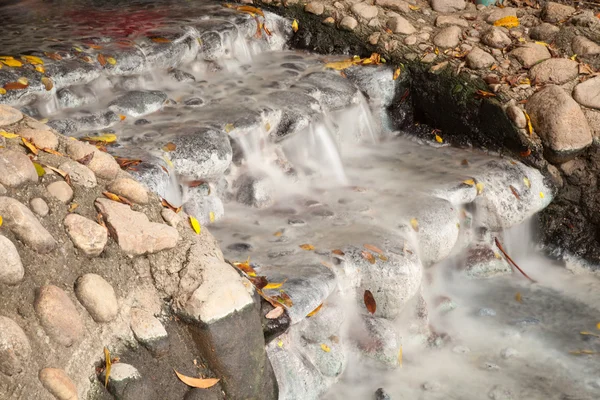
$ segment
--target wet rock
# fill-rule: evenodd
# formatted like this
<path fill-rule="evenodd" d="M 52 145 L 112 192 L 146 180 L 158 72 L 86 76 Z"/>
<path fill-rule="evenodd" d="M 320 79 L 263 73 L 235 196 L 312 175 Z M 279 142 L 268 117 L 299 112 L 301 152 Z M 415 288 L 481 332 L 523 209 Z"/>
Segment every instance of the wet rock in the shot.
<path fill-rule="evenodd" d="M 529 68 L 541 61 L 551 58 L 551 56 L 546 46 L 534 43 L 527 43 L 522 46 L 514 50 L 509 53 L 513 56 L 522 64 L 524 68 Z"/>
<path fill-rule="evenodd" d="M 167 332 L 159 320 L 149 312 L 138 308 L 131 308 L 131 319 L 130 326 L 136 339 L 145 347 L 155 355 L 160 355 L 166 353 L 169 347 L 168 336 Z"/>
<path fill-rule="evenodd" d="M 580 104 L 584 106 L 596 109 L 600 109 L 600 77 L 595 77 L 578 84 L 573 91 L 573 98 Z"/>
<path fill-rule="evenodd" d="M 400 12 L 406 13 L 406 14 L 410 13 L 410 10 L 409 5 L 406 1 L 400 0 L 375 0 L 375 4 L 381 7 Z"/>
<path fill-rule="evenodd" d="M 70 214 L 65 217 L 64 223 L 67 233 L 75 246 L 88 256 L 93 257 L 100 255 L 104 249 L 108 239 L 107 229 L 95 222 L 77 214 Z"/>
<path fill-rule="evenodd" d="M 15 199 L 8 197 L 0 197 L 0 214 L 4 218 L 3 227 L 8 229 L 20 240 L 33 249 L 42 254 L 52 251 L 57 245 L 57 243 L 47 230 L 43 227 L 31 211 L 24 205 Z"/>
<path fill-rule="evenodd" d="M 392 400 L 389 394 L 382 388 L 378 388 L 375 393 L 375 400 Z"/>
<path fill-rule="evenodd" d="M 250 175 L 242 175 L 234 183 L 233 188 L 237 190 L 236 197 L 236 201 L 246 205 L 258 208 L 266 208 L 272 205 L 274 201 L 273 194 L 274 189 L 271 184 L 266 178 L 254 177 Z"/>
<path fill-rule="evenodd" d="M 351 10 L 356 17 L 368 20 L 375 18 L 378 14 L 378 9 L 377 7 L 365 2 L 361 2 L 354 4 L 351 8 Z"/>
<path fill-rule="evenodd" d="M 485 32 L 481 37 L 481 41 L 485 44 L 491 47 L 495 48 L 502 49 L 510 45 L 512 41 L 508 35 L 503 32 L 500 28 L 496 27 L 492 27 Z"/>
<path fill-rule="evenodd" d="M 344 344 L 340 344 L 337 338 L 334 340 L 328 338 L 319 343 L 301 341 L 304 353 L 311 361 L 318 371 L 326 377 L 336 378 L 346 369 L 346 355 L 344 349 Z M 327 346 L 330 351 L 323 351 L 323 345 Z"/>
<path fill-rule="evenodd" d="M 512 122 L 519 128 L 525 128 L 527 124 L 527 122 L 526 118 L 522 109 L 514 105 L 510 105 L 512 106 L 507 107 L 506 112 L 507 115 Z"/>
<path fill-rule="evenodd" d="M 34 304 L 35 311 L 45 331 L 50 338 L 60 344 L 69 347 L 76 343 L 83 337 L 84 331 L 84 326 L 75 306 L 66 293 L 61 289 L 52 285 L 41 286 L 37 292 Z"/>
<path fill-rule="evenodd" d="M 63 181 L 57 181 L 50 184 L 46 188 L 50 195 L 56 199 L 64 203 L 68 203 L 72 200 L 73 196 L 73 190 L 67 182 Z"/>
<path fill-rule="evenodd" d="M 30 206 L 34 213 L 42 217 L 46 216 L 49 212 L 49 208 L 46 202 L 41 198 L 34 198 L 30 200 Z"/>
<path fill-rule="evenodd" d="M 437 46 L 443 48 L 452 48 L 457 46 L 460 42 L 460 37 L 462 31 L 460 27 L 452 25 L 441 30 L 438 33 L 433 39 L 433 43 Z"/>
<path fill-rule="evenodd" d="M 410 22 L 404 18 L 400 16 L 395 16 L 388 19 L 387 22 L 387 27 L 395 33 L 405 34 L 408 35 L 416 32 L 416 30 Z"/>
<path fill-rule="evenodd" d="M 358 25 L 358 21 L 354 18 L 349 16 L 345 16 L 340 22 L 340 28 L 347 31 L 353 31 Z"/>
<path fill-rule="evenodd" d="M 111 182 L 108 187 L 109 191 L 124 197 L 135 203 L 142 204 L 148 203 L 148 194 L 146 190 L 143 185 L 132 179 L 124 178 L 118 178 Z"/>
<path fill-rule="evenodd" d="M 191 83 L 196 81 L 195 77 L 191 74 L 186 72 L 179 69 L 169 69 L 167 72 L 169 76 L 173 79 L 178 82 L 187 83 Z"/>
<path fill-rule="evenodd" d="M 495 63 L 495 59 L 492 55 L 478 47 L 474 47 L 469 53 L 466 58 L 467 64 L 469 68 L 476 69 L 483 69 L 489 67 Z"/>
<path fill-rule="evenodd" d="M 543 21 L 551 23 L 556 23 L 561 22 L 568 19 L 571 15 L 575 13 L 576 9 L 570 6 L 553 2 L 547 2 L 544 7 L 542 11 L 542 17 Z"/>
<path fill-rule="evenodd" d="M 121 96 L 109 103 L 109 109 L 116 113 L 125 115 L 136 118 L 152 113 L 161 109 L 164 103 L 167 99 L 167 94 L 161 91 L 131 91 Z"/>
<path fill-rule="evenodd" d="M 111 180 L 114 179 L 120 170 L 120 168 L 114 157 L 107 153 L 98 150 L 95 146 L 75 140 L 68 140 L 66 144 L 67 154 L 74 160 L 80 160 L 91 153 L 95 153 L 87 167 L 94 172 L 98 177 Z"/>
<path fill-rule="evenodd" d="M 578 75 L 578 63 L 573 60 L 561 58 L 551 58 L 533 66 L 529 72 L 530 79 L 535 80 L 536 84 L 550 83 L 559 84 L 559 85 L 575 79 Z"/>
<path fill-rule="evenodd" d="M 527 103 L 526 108 L 534 128 L 543 141 L 545 150 L 557 157 L 568 159 L 573 157 L 592 143 L 592 137 L 590 128 L 580 107 L 562 88 L 554 85 L 549 85 L 534 94 Z"/>
<path fill-rule="evenodd" d="M 207 196 L 199 195 L 192 195 L 190 200 L 187 201 L 184 205 L 184 209 L 186 213 L 197 218 L 200 223 L 204 225 L 220 220 L 224 215 L 224 206 L 222 201 L 216 194 L 206 195 Z"/>
<path fill-rule="evenodd" d="M 282 334 L 287 331 L 291 324 L 291 320 L 288 314 L 284 311 L 282 315 L 277 318 L 271 319 L 265 317 L 268 313 L 274 309 L 272 305 L 266 301 L 261 300 L 261 311 L 260 309 L 262 327 L 265 340 L 267 344 Z"/>
<path fill-rule="evenodd" d="M 548 23 L 543 23 L 535 27 L 531 28 L 530 33 L 531 38 L 535 40 L 546 41 L 551 41 L 554 37 L 560 30 L 560 28 L 552 24 Z"/>
<path fill-rule="evenodd" d="M 583 56 L 591 55 L 600 54 L 600 45 L 591 40 L 584 36 L 577 36 L 572 39 L 571 47 L 572 46 L 573 53 Z"/>
<path fill-rule="evenodd" d="M 18 132 L 21 136 L 29 140 L 39 148 L 46 148 L 55 150 L 58 146 L 58 139 L 56 135 L 50 130 L 29 129 L 23 129 Z"/>
<path fill-rule="evenodd" d="M 252 245 L 248 243 L 234 243 L 227 246 L 227 249 L 232 251 L 244 253 L 253 251 L 254 249 Z"/>
<path fill-rule="evenodd" d="M 121 118 L 115 112 L 108 110 L 99 110 L 101 111 L 90 112 L 83 115 L 71 118 L 66 118 L 49 121 L 47 125 L 62 133 L 65 135 L 73 135 L 80 131 L 88 131 L 105 129 L 119 122 Z"/>
<path fill-rule="evenodd" d="M 495 252 L 489 244 L 477 244 L 468 249 L 465 265 L 465 272 L 468 277 L 477 279 L 482 278 L 489 278 L 501 275 L 512 274 L 512 268 L 499 253 Z"/>
<path fill-rule="evenodd" d="M 496 316 L 496 312 L 494 309 L 488 308 L 480 308 L 478 311 L 478 316 L 485 317 L 494 317 Z"/>
<path fill-rule="evenodd" d="M 122 250 L 127 253 L 133 255 L 139 255 L 158 252 L 165 249 L 169 249 L 175 247 L 179 238 L 179 234 L 175 228 L 163 224 L 150 222 L 148 218 L 145 214 L 131 210 L 129 206 L 103 198 L 98 198 L 95 203 L 96 208 L 103 216 L 113 237 L 114 237 Z"/>
<path fill-rule="evenodd" d="M 511 391 L 507 389 L 500 386 L 494 386 L 490 391 L 487 396 L 492 400 L 512 400 L 515 398 L 514 397 Z"/>
<path fill-rule="evenodd" d="M 84 86 L 81 86 L 76 89 L 72 88 L 63 88 L 57 91 L 56 95 L 59 103 L 62 108 L 76 108 L 95 102 L 97 99 L 95 95 L 92 90 Z"/>
<path fill-rule="evenodd" d="M 135 385 L 135 382 L 142 380 L 142 376 L 136 368 L 129 364 L 121 362 L 112 365 L 108 381 L 108 391 L 118 400 L 134 400 L 145 398 L 143 397 L 131 397 L 126 395 L 129 386 Z M 105 370 L 99 376 L 100 381 L 104 384 L 105 380 Z"/>
<path fill-rule="evenodd" d="M 391 367 L 396 367 L 399 361 L 398 356 L 401 345 L 400 339 L 396 331 L 393 323 L 387 319 L 370 316 L 362 316 L 362 331 L 356 333 L 356 337 L 352 338 L 361 352 L 366 356 Z"/>
<path fill-rule="evenodd" d="M 12 376 L 24 371 L 25 367 L 30 358 L 31 352 L 31 347 L 28 339 L 25 333 L 17 323 L 8 317 L 0 316 L 0 372 L 9 376 Z"/>
<path fill-rule="evenodd" d="M 469 27 L 469 22 L 459 16 L 453 15 L 439 15 L 436 19 L 435 24 L 437 27 L 441 27 L 447 25 L 452 25 L 459 26 L 467 28 Z"/>
<path fill-rule="evenodd" d="M 64 370 L 55 368 L 45 368 L 39 371 L 38 377 L 43 386 L 47 390 L 58 400 L 77 400 L 78 398 L 77 389 L 75 385 Z"/>
<path fill-rule="evenodd" d="M 510 348 L 503 348 L 500 354 L 503 359 L 508 359 L 517 356 L 519 353 L 516 349 Z"/>
<path fill-rule="evenodd" d="M 38 176 L 34 166 L 30 159 L 25 154 L 3 148 L 0 148 L 0 184 L 9 187 L 18 187 L 29 182 L 38 182 Z"/>
<path fill-rule="evenodd" d="M 24 276 L 24 270 L 21 259 L 16 247 L 9 239 L 4 236 L 0 235 L 0 283 L 10 285 L 15 285 L 21 282 Z"/>
<path fill-rule="evenodd" d="M 58 168 L 68 174 L 72 182 L 78 185 L 80 185 L 86 188 L 92 188 L 96 186 L 97 182 L 96 177 L 93 171 L 86 166 L 78 162 L 72 160 L 68 160 L 60 165 Z"/>
<path fill-rule="evenodd" d="M 23 114 L 16 109 L 7 105 L 0 104 L 0 127 L 10 125 L 18 122 L 23 119 Z"/>
<path fill-rule="evenodd" d="M 325 300 L 317 313 L 310 317 L 302 320 L 296 325 L 298 331 L 304 339 L 313 342 L 322 342 L 333 336 L 338 335 L 346 318 L 346 313 L 343 306 L 336 297 L 335 301 L 331 298 L 338 293 L 334 293 Z"/>
<path fill-rule="evenodd" d="M 313 1 L 306 4 L 305 8 L 304 8 L 306 12 L 316 15 L 322 15 L 325 9 L 323 3 Z"/>
<path fill-rule="evenodd" d="M 466 2 L 463 0 L 431 0 L 431 6 L 434 11 L 445 13 L 450 13 L 463 10 L 466 6 Z"/>
<path fill-rule="evenodd" d="M 332 74 L 328 72 L 314 72 L 308 74 L 298 83 L 292 87 L 301 90 L 306 94 L 317 99 L 323 109 L 332 111 L 342 109 L 358 102 L 360 98 L 360 91 L 348 80 L 337 74 Z"/>
<path fill-rule="evenodd" d="M 171 160 L 177 172 L 185 176 L 200 180 L 213 180 L 221 177 L 230 165 L 232 160 L 232 150 L 229 137 L 225 132 L 206 128 L 186 127 L 177 130 L 177 135 L 172 141 L 176 146 L 176 150 L 170 153 Z"/>

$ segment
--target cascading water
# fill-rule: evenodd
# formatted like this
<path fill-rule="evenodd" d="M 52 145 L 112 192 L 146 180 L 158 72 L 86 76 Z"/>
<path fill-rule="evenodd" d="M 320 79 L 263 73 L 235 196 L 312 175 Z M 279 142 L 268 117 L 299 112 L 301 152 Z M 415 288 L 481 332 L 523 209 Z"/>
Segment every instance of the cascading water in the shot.
<path fill-rule="evenodd" d="M 390 66 L 356 67 L 348 71 L 348 79 L 324 68 L 324 58 L 282 49 L 291 27 L 289 22 L 268 13 L 265 21 L 273 34 L 257 36 L 255 19 L 218 5 L 186 3 L 185 8 L 170 7 L 160 2 L 134 2 L 118 12 L 139 24 L 110 20 L 111 8 L 102 9 L 92 21 L 74 10 L 74 25 L 62 33 L 53 26 L 61 10 L 49 10 L 48 23 L 5 44 L 7 52 L 47 36 L 57 39 L 42 49 L 78 65 L 74 70 L 63 71 L 59 63 L 46 66 L 56 88 L 46 94 L 41 87 L 36 99 L 19 94 L 8 99 L 34 116 L 49 118 L 52 125 L 75 137 L 114 132 L 119 140 L 107 149 L 114 155 L 143 161 L 130 171 L 170 203 L 197 217 L 219 239 L 227 260 L 249 260 L 259 274 L 282 286 L 264 290 L 268 296 L 288 295 L 294 303 L 286 308 L 292 325 L 266 345 L 283 399 L 365 399 L 382 386 L 396 399 L 592 399 L 600 397 L 600 365 L 595 357 L 600 348 L 597 336 L 578 333 L 596 329 L 599 294 L 597 281 L 569 274 L 533 250 L 528 218 L 549 203 L 552 197 L 539 172 L 510 160 L 472 151 L 420 145 L 387 127 L 385 111 L 395 94 Z M 538 283 L 532 284 L 513 273 L 492 241 L 498 236 L 510 254 Z M 81 46 L 95 57 L 113 54 L 115 63 L 101 70 L 89 66 Z M 365 305 L 365 293 L 369 290 L 378 305 L 372 314 Z M 15 12 L 6 19 L 7 24 L 19 25 L 23 16 Z M 65 42 L 76 31 L 81 40 L 74 44 Z"/>

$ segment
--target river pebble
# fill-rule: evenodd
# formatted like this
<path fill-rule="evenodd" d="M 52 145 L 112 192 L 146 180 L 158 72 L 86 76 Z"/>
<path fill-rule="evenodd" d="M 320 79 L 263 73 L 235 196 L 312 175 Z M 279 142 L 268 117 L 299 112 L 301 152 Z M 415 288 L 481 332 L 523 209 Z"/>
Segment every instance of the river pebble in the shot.
<path fill-rule="evenodd" d="M 75 293 L 78 299 L 96 322 L 110 322 L 117 316 L 119 308 L 117 298 L 114 289 L 105 279 L 98 275 L 90 273 L 79 277 L 75 284 Z"/>
<path fill-rule="evenodd" d="M 31 347 L 28 339 L 25 333 L 19 325 L 13 320 L 7 317 L 0 316 L 0 371 L 10 377 L 23 371 L 27 362 L 28 362 L 31 354 Z"/>
<path fill-rule="evenodd" d="M 15 285 L 21 282 L 24 276 L 24 270 L 21 259 L 16 247 L 9 239 L 4 236 L 0 235 L 0 283 L 11 285 Z"/>
<path fill-rule="evenodd" d="M 76 343 L 83 337 L 84 331 L 84 326 L 80 316 L 75 306 L 67 294 L 61 289 L 53 285 L 47 285 L 40 288 L 37 292 L 34 304 L 35 311 L 44 329 L 50 338 L 60 344 L 69 347 Z"/>
<path fill-rule="evenodd" d="M 39 371 L 38 377 L 43 386 L 58 400 L 78 400 L 77 388 L 73 382 L 64 370 L 56 368 L 45 368 Z"/>
<path fill-rule="evenodd" d="M 68 214 L 64 221 L 64 225 L 67 232 L 74 245 L 85 254 L 89 256 L 97 256 L 101 254 L 108 240 L 108 234 L 106 228 L 89 219 L 77 214 Z"/>

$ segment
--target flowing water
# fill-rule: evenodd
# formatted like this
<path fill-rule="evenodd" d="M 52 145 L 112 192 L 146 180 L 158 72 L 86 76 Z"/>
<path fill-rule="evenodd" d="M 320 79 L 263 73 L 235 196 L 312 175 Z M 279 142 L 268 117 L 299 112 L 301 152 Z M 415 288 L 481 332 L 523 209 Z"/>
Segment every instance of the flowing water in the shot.
<path fill-rule="evenodd" d="M 270 15 L 266 18 L 273 35 L 256 36 L 256 20 L 210 2 L 67 2 L 62 5 L 31 1 L 4 8 L 3 53 L 44 52 L 57 53 L 76 66 L 66 72 L 59 63 L 45 66 L 58 89 L 68 88 L 69 92 L 10 95 L 9 100 L 34 116 L 49 119 L 75 137 L 114 132 L 119 140 L 107 150 L 118 156 L 143 159 L 142 166 L 158 166 L 159 178 L 140 169 L 131 171 L 175 206 L 198 200 L 216 222 L 209 226 L 230 261 L 249 261 L 272 282 L 281 282 L 294 302 L 288 311 L 294 327 L 304 324 L 306 315 L 321 303 L 337 297 L 343 321 L 328 353 L 342 353 L 336 372 L 315 379 L 320 388 L 295 393 L 278 369 L 285 369 L 286 351 L 305 354 L 300 341 L 275 339 L 268 348 L 285 399 L 307 399 L 322 395 L 325 399 L 370 399 L 376 389 L 383 386 L 393 399 L 532 399 L 589 400 L 600 398 L 600 285 L 596 277 L 578 273 L 541 255 L 532 240 L 532 220 L 521 221 L 551 199 L 536 171 L 491 154 L 416 142 L 398 132 L 392 132 L 380 116 L 390 98 L 389 91 L 366 97 L 334 71 L 324 72 L 324 57 L 284 50 L 285 37 L 291 33 L 289 22 Z M 373 283 L 408 295 L 399 309 L 394 302 L 380 304 L 395 332 L 390 340 L 393 356 L 380 363 L 353 342 L 365 332 L 361 320 L 367 313 L 362 302 L 368 264 L 333 255 L 335 249 L 361 248 L 366 243 L 384 249 L 370 253 L 374 265 L 393 261 Z M 486 279 L 472 279 L 464 272 L 469 247 L 481 240 L 481 229 L 501 238 L 509 254 L 538 282 L 533 284 L 517 273 Z M 176 141 L 199 136 L 197 128 L 225 131 L 233 147 L 226 170 L 208 177 L 204 193 L 185 182 L 203 180 L 198 174 L 199 164 L 185 164 L 203 156 L 199 143 Z M 472 177 L 506 170 L 521 197 L 517 202 L 510 193 L 496 210 L 477 206 L 474 184 L 459 184 Z M 114 118 L 110 102 L 133 90 L 163 92 L 140 113 L 127 109 L 126 118 Z M 116 66 L 101 70 L 80 64 L 82 58 L 101 55 L 115 57 Z M 238 188 L 242 177 L 252 177 L 250 194 Z M 416 319 L 412 297 L 428 305 Z M 162 149 L 168 142 L 176 142 L 181 156 Z M 210 153 L 211 167 L 217 165 L 218 157 Z M 3 67 L 0 78 L 14 72 Z M 304 357 L 318 365 L 315 354 Z M 394 275 L 403 267 L 402 278 Z M 255 207 L 248 207 L 247 195 Z"/>

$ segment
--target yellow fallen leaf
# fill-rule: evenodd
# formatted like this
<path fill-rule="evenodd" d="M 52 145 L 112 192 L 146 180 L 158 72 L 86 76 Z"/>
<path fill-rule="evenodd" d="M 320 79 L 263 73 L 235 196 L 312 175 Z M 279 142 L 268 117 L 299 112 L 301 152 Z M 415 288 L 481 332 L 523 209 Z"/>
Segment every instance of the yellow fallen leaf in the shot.
<path fill-rule="evenodd" d="M 585 350 L 571 351 L 570 354 L 577 355 L 590 355 L 597 354 L 597 352 L 591 350 L 583 349 Z"/>
<path fill-rule="evenodd" d="M 41 177 L 45 175 L 46 173 L 44 169 L 39 163 L 33 162 L 33 164 L 36 170 L 38 176 Z"/>
<path fill-rule="evenodd" d="M 4 137 L 5 138 L 10 139 L 19 137 L 19 135 L 14 133 L 10 133 L 2 130 L 0 130 L 0 136 Z"/>
<path fill-rule="evenodd" d="M 28 55 L 20 57 L 31 64 L 36 65 L 43 65 L 44 63 L 44 61 L 40 58 L 35 56 L 29 55 Z"/>
<path fill-rule="evenodd" d="M 542 200 L 545 196 L 543 192 L 540 192 L 539 194 L 541 199 L 542 197 Z"/>
<path fill-rule="evenodd" d="M 109 64 L 114 65 L 117 63 L 116 59 L 112 57 L 107 57 L 106 60 Z"/>
<path fill-rule="evenodd" d="M 0 88 L 0 95 L 5 95 L 7 93 L 6 89 L 2 88 Z"/>
<path fill-rule="evenodd" d="M 229 123 L 225 125 L 225 129 L 226 133 L 229 133 L 235 128 L 233 124 Z"/>
<path fill-rule="evenodd" d="M 171 168 L 174 168 L 174 166 L 171 160 L 165 155 L 164 154 L 163 158 L 168 166 Z"/>
<path fill-rule="evenodd" d="M 484 188 L 484 184 L 482 183 L 477 183 L 476 186 L 477 191 L 477 195 L 481 194 L 482 193 Z"/>
<path fill-rule="evenodd" d="M 111 143 L 116 141 L 118 139 L 117 138 L 116 134 L 110 133 L 106 133 L 98 136 L 86 137 L 82 138 L 83 141 L 96 142 Z"/>
<path fill-rule="evenodd" d="M 343 70 L 355 65 L 355 63 L 352 59 L 348 59 L 348 60 L 339 61 L 335 62 L 332 62 L 325 64 L 325 68 L 327 68 L 337 70 Z"/>
<path fill-rule="evenodd" d="M 71 203 L 71 204 L 68 210 L 69 213 L 73 212 L 74 210 L 78 208 L 79 205 L 76 203 Z"/>
<path fill-rule="evenodd" d="M 36 146 L 28 140 L 27 139 L 22 137 L 23 138 L 21 138 L 24 145 L 35 155 L 39 154 L 38 153 L 38 150 Z"/>
<path fill-rule="evenodd" d="M 283 341 L 281 340 L 279 340 L 277 344 L 278 346 L 278 347 L 282 348 L 283 346 Z"/>
<path fill-rule="evenodd" d="M 531 186 L 530 180 L 526 177 L 524 177 L 523 180 L 524 183 L 527 188 L 530 188 Z"/>
<path fill-rule="evenodd" d="M 409 8 L 414 11 L 416 11 L 420 9 L 420 7 L 413 5 L 409 5 Z"/>
<path fill-rule="evenodd" d="M 265 125 L 265 129 L 268 133 L 271 129 L 271 126 L 269 122 L 268 121 Z"/>
<path fill-rule="evenodd" d="M 329 352 L 331 351 L 330 347 L 323 343 L 320 346 L 323 351 L 325 352 Z"/>
<path fill-rule="evenodd" d="M 520 292 L 517 292 L 515 295 L 515 300 L 520 303 L 522 303 L 522 296 Z"/>
<path fill-rule="evenodd" d="M 533 42 L 539 45 L 542 45 L 547 47 L 549 46 L 548 43 L 541 41 L 537 41 Z"/>
<path fill-rule="evenodd" d="M 596 324 L 596 327 L 599 331 L 600 329 L 600 322 L 599 322 Z M 0 220 L 1 221 L 1 217 Z M 1 222 L 0 223 L 1 226 Z"/>
<path fill-rule="evenodd" d="M 398 359 L 399 365 L 402 369 L 403 357 L 403 351 L 402 346 L 400 346 L 398 354 Z"/>
<path fill-rule="evenodd" d="M 110 352 L 105 346 L 104 348 L 105 362 L 106 366 L 105 371 L 105 387 L 106 389 L 109 380 L 111 369 L 111 359 Z"/>
<path fill-rule="evenodd" d="M 285 282 L 284 280 L 284 282 L 276 283 L 269 283 L 262 289 L 276 289 L 281 287 Z"/>
<path fill-rule="evenodd" d="M 0 226 L 2 226 L 3 220 L 2 216 L 0 216 Z"/>
<path fill-rule="evenodd" d="M 577 54 L 575 54 L 569 58 L 572 59 L 570 60 L 576 61 L 577 57 Z"/>
<path fill-rule="evenodd" d="M 443 143 L 443 140 L 441 136 L 440 138 L 440 136 L 436 134 L 435 136 L 435 140 L 439 143 L 441 143 L 439 144 Z"/>
<path fill-rule="evenodd" d="M 310 251 L 315 249 L 315 247 L 313 245 L 309 244 L 303 244 L 299 246 L 301 249 Z"/>
<path fill-rule="evenodd" d="M 189 221 L 192 228 L 196 234 L 200 234 L 201 232 L 201 228 L 200 224 L 196 218 L 192 216 L 189 216 Z"/>
<path fill-rule="evenodd" d="M 298 22 L 295 18 L 294 21 L 292 23 L 292 28 L 294 32 L 297 32 L 299 28 Z"/>
<path fill-rule="evenodd" d="M 397 80 L 399 77 L 401 73 L 401 68 L 398 68 L 394 71 L 393 76 L 393 80 Z"/>
<path fill-rule="evenodd" d="M 19 77 L 17 80 L 17 82 L 22 84 L 23 85 L 27 86 L 28 84 L 29 83 L 27 78 L 25 77 Z"/>
<path fill-rule="evenodd" d="M 519 26 L 519 19 L 515 16 L 509 16 L 501 18 L 494 22 L 494 26 L 501 27 L 505 27 L 509 29 L 512 28 Z"/>
<path fill-rule="evenodd" d="M 281 230 L 276 232 L 272 235 L 276 237 L 281 237 L 283 233 Z"/>
<path fill-rule="evenodd" d="M 592 336 L 600 338 L 600 334 L 598 334 L 586 331 L 581 331 L 580 333 L 581 335 Z"/>
<path fill-rule="evenodd" d="M 410 223 L 413 229 L 417 232 L 419 231 L 419 229 L 418 220 L 416 218 L 412 218 L 410 221 Z"/>
<path fill-rule="evenodd" d="M 214 223 L 215 219 L 215 215 L 213 211 L 210 211 L 209 214 L 209 219 L 211 223 Z"/>
<path fill-rule="evenodd" d="M 167 152 L 171 152 L 176 150 L 176 145 L 174 143 L 170 142 L 166 144 L 162 147 L 162 151 L 163 150 Z"/>
<path fill-rule="evenodd" d="M 7 59 L 1 59 L 0 62 L 7 66 L 14 67 L 20 67 L 23 65 L 21 61 L 10 58 L 11 59 L 5 58 Z"/>
<path fill-rule="evenodd" d="M 45 74 L 45 70 L 43 66 L 41 65 L 37 65 L 35 68 L 36 71 L 43 74 L 44 72 Z"/>
<path fill-rule="evenodd" d="M 199 378 L 194 378 L 186 376 L 174 370 L 177 376 L 182 382 L 191 387 L 204 389 L 212 387 L 220 381 L 220 379 L 212 378 L 205 378 L 207 379 Z"/>
<path fill-rule="evenodd" d="M 470 186 L 476 185 L 475 184 L 475 183 L 474 179 L 468 179 L 462 182 L 462 183 L 466 184 Z"/>
<path fill-rule="evenodd" d="M 318 313 L 323 306 L 323 303 L 320 304 L 320 305 L 308 314 L 307 313 L 307 317 L 311 317 Z M 599 330 L 600 328 L 600 327 L 598 328 Z M 600 326 L 600 323 L 599 324 Z"/>

